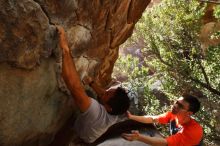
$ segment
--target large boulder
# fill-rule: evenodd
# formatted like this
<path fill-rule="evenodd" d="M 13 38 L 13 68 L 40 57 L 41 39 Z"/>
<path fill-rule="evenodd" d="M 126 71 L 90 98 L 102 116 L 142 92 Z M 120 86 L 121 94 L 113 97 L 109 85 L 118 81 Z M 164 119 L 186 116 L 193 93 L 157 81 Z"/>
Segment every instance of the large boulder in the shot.
<path fill-rule="evenodd" d="M 57 79 L 59 76 L 57 65 L 58 60 L 55 51 L 58 46 L 55 24 L 63 26 L 67 33 L 70 48 L 72 50 L 77 69 L 82 79 L 86 75 L 93 76 L 100 85 L 105 86 L 111 81 L 111 75 L 114 64 L 118 56 L 119 45 L 123 43 L 131 34 L 135 24 L 150 1 L 151 0 L 53 0 L 0 0 L 0 85 L 0 146 L 46 146 L 52 142 L 56 133 L 64 124 L 74 112 L 74 108 L 69 104 L 70 98 L 64 93 L 59 90 Z"/>

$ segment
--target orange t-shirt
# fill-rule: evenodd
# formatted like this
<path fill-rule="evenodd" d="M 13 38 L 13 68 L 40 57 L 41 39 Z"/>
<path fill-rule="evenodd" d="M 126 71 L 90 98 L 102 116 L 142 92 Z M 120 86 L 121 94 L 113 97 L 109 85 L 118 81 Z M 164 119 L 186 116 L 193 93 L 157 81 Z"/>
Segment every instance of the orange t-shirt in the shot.
<path fill-rule="evenodd" d="M 177 133 L 166 138 L 168 145 L 169 146 L 189 146 L 198 145 L 200 142 L 202 138 L 203 134 L 203 130 L 200 124 L 198 123 L 193 119 L 191 119 L 188 123 L 181 125 L 177 123 L 177 117 L 173 114 L 170 112 L 168 112 L 164 114 L 158 116 L 159 123 L 164 124 L 166 124 L 173 120 L 176 120 L 177 126 L 182 128 Z"/>

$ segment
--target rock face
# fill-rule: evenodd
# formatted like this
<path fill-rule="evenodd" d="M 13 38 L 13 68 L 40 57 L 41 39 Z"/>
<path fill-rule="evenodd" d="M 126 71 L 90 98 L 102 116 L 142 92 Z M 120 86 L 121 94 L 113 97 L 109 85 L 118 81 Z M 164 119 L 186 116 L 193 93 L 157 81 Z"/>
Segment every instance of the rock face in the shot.
<path fill-rule="evenodd" d="M 73 112 L 75 108 L 70 106 L 68 97 L 59 90 L 57 82 L 56 67 L 57 60 L 54 51 L 57 47 L 57 40 L 55 24 L 62 25 L 66 30 L 70 47 L 73 53 L 77 68 L 82 79 L 86 75 L 92 76 L 97 80 L 99 84 L 105 86 L 110 82 L 113 66 L 118 56 L 118 48 L 131 34 L 135 24 L 150 1 L 151 0 L 61 0 L 1 0 L 0 3 L 0 102 L 0 146 L 45 146 L 52 142 L 56 133 L 63 125 Z"/>
<path fill-rule="evenodd" d="M 216 32 L 220 30 L 220 23 L 218 22 L 208 22 L 210 23 L 205 23 L 207 24 L 203 25 L 200 33 L 200 38 L 202 45 L 202 49 L 204 50 L 204 54 L 205 54 L 205 50 L 210 46 L 215 46 L 219 45 L 220 41 L 220 39 L 218 38 L 211 38 L 212 35 Z"/>

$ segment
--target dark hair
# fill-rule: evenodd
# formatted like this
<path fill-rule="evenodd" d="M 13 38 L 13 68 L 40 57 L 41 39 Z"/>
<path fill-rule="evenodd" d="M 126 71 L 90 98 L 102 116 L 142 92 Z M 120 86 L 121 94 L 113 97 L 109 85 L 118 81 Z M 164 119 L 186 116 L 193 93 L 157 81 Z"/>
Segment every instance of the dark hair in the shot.
<path fill-rule="evenodd" d="M 193 112 L 193 114 L 194 114 L 199 111 L 200 107 L 200 101 L 195 97 L 191 95 L 183 95 L 184 101 L 187 101 L 185 102 L 189 103 L 189 111 Z"/>
<path fill-rule="evenodd" d="M 112 109 L 111 113 L 110 111 L 109 113 L 113 115 L 120 115 L 125 113 L 128 109 L 130 105 L 130 101 L 126 92 L 125 89 L 124 89 L 120 87 L 118 87 L 115 92 L 113 97 L 110 98 L 107 103 Z"/>

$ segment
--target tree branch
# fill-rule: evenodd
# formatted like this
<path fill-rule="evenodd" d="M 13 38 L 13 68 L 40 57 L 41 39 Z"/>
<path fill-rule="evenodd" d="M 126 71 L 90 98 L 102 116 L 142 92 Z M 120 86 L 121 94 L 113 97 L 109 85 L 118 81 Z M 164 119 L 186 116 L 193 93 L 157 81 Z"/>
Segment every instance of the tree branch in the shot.
<path fill-rule="evenodd" d="M 208 77 L 203 66 L 202 65 L 201 61 L 198 59 L 198 63 L 204 77 L 207 84 L 207 85 L 211 87 Z"/>
<path fill-rule="evenodd" d="M 220 4 L 220 2 L 219 1 L 211 0 L 200 0 L 201 2 L 212 3 L 216 4 Z"/>
<path fill-rule="evenodd" d="M 196 83 L 207 89 L 211 92 L 215 94 L 220 96 L 220 91 L 217 90 L 209 86 L 209 85 L 202 82 L 201 81 L 190 76 L 189 77 L 190 79 Z"/>

